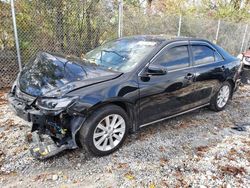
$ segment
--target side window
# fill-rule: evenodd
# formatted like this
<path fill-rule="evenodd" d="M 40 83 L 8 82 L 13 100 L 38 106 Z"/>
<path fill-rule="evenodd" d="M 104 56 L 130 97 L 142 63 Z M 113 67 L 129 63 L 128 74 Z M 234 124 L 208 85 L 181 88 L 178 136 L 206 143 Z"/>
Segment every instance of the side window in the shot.
<path fill-rule="evenodd" d="M 205 64 L 210 63 L 216 62 L 215 61 L 215 51 L 212 49 L 206 46 L 202 45 L 193 45 L 192 48 L 193 56 L 194 60 L 194 64 L 197 65 Z"/>
<path fill-rule="evenodd" d="M 167 50 L 166 54 L 165 54 L 161 56 L 157 59 L 156 63 L 167 68 L 169 70 L 173 70 L 188 67 L 189 65 L 189 61 L 188 46 L 184 45 L 186 46 L 180 46 L 174 47 L 170 49 Z"/>

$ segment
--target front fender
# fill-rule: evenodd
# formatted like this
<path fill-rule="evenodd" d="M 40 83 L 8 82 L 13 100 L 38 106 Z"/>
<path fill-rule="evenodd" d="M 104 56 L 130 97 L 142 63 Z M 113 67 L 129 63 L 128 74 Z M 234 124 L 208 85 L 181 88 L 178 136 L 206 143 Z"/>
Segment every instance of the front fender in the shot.
<path fill-rule="evenodd" d="M 79 147 L 77 146 L 76 135 L 77 133 L 80 129 L 86 119 L 86 117 L 78 116 L 74 116 L 71 121 L 70 124 L 71 126 L 70 127 L 72 138 L 72 149 Z"/>
<path fill-rule="evenodd" d="M 84 118 L 87 118 L 92 112 L 101 107 L 107 105 L 111 104 L 119 106 L 126 112 L 130 120 L 130 128 L 132 132 L 136 131 L 137 129 L 137 114 L 138 114 L 136 106 L 133 102 L 125 100 L 124 98 L 111 98 L 108 100 L 103 100 L 105 101 L 97 100 L 93 100 L 95 101 L 94 103 L 92 99 L 91 101 L 86 101 L 86 100 L 83 102 L 79 101 L 77 102 L 68 109 L 68 113 L 70 114 L 74 114 Z"/>

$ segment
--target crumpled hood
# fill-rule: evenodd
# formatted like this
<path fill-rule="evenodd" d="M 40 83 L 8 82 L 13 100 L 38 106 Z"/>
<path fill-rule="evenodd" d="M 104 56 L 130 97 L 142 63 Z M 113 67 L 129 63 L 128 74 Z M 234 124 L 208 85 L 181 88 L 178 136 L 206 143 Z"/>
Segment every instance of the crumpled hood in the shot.
<path fill-rule="evenodd" d="M 114 74 L 105 76 L 102 76 L 94 78 L 88 79 L 81 81 L 77 81 L 71 82 L 59 88 L 57 88 L 48 92 L 45 94 L 43 95 L 46 97 L 57 97 L 62 96 L 73 90 L 80 88 L 89 86 L 91 85 L 100 83 L 108 81 L 116 78 L 120 76 L 121 74 L 122 73 L 114 75 L 116 74 Z"/>
<path fill-rule="evenodd" d="M 80 59 L 76 58 L 69 57 L 56 54 L 52 54 L 44 52 L 40 52 L 28 63 L 20 74 L 18 81 L 18 86 L 22 92 L 34 96 L 44 96 L 57 97 L 65 94 L 74 89 L 91 85 L 113 79 L 121 75 L 123 73 L 116 72 L 88 62 Z"/>

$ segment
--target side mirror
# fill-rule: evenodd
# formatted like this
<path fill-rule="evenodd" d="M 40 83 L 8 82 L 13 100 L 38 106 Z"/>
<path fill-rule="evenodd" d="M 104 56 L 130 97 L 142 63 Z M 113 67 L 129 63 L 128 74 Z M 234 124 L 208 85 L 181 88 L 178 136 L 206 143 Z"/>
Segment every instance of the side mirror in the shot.
<path fill-rule="evenodd" d="M 146 74 L 149 75 L 165 75 L 167 72 L 166 68 L 162 66 L 158 65 L 149 65 L 149 66 L 146 71 Z"/>

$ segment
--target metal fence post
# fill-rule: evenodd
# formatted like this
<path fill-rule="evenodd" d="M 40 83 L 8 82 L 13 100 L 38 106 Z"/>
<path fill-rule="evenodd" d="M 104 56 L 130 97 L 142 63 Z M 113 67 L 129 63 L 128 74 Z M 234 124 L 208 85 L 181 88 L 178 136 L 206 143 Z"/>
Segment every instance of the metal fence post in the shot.
<path fill-rule="evenodd" d="M 219 33 L 221 22 L 220 18 L 218 21 L 218 22 L 216 34 L 215 41 L 216 44 L 218 40 Z"/>
<path fill-rule="evenodd" d="M 179 20 L 178 31 L 177 36 L 179 37 L 181 33 L 181 29 L 182 21 L 182 15 L 180 15 Z"/>
<path fill-rule="evenodd" d="M 13 27 L 14 31 L 15 41 L 17 54 L 19 69 L 20 72 L 22 69 L 21 59 L 19 45 L 17 30 L 16 21 L 15 13 L 14 0 L 11 0 L 11 8 L 13 23 Z"/>
<path fill-rule="evenodd" d="M 245 28 L 245 30 L 242 41 L 240 52 L 241 53 L 243 49 L 245 41 L 248 28 L 248 23 Z"/>
<path fill-rule="evenodd" d="M 119 38 L 123 36 L 123 0 L 119 0 L 118 9 L 118 36 Z"/>

